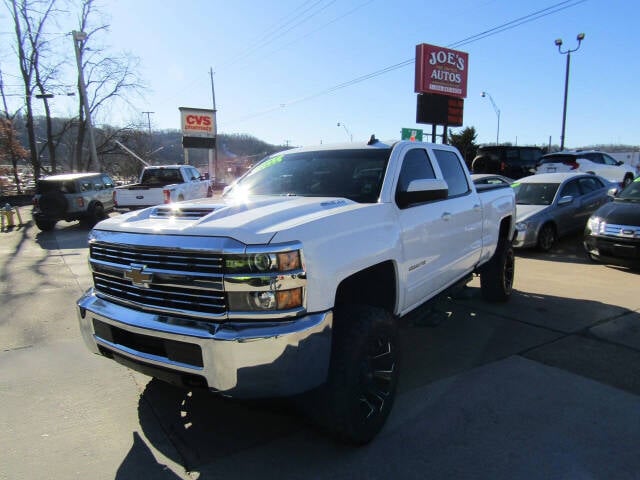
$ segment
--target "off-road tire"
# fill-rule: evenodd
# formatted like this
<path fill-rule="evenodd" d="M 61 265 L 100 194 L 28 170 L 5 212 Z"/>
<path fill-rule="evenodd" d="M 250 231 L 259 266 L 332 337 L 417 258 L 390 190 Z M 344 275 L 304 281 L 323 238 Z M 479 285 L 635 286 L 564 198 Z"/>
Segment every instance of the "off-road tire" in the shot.
<path fill-rule="evenodd" d="M 322 426 L 341 440 L 348 443 L 361 445 L 370 442 L 382 428 L 391 410 L 395 396 L 399 372 L 399 350 L 397 346 L 397 322 L 389 313 L 382 309 L 364 305 L 345 305 L 335 308 L 332 350 L 328 379 L 325 385 L 317 391 L 316 405 L 323 409 L 321 416 Z"/>
<path fill-rule="evenodd" d="M 45 232 L 53 230 L 57 222 L 55 220 L 43 219 L 35 219 L 34 221 L 39 230 Z"/>
<path fill-rule="evenodd" d="M 492 173 L 488 171 L 489 167 L 489 159 L 486 157 L 480 157 L 475 159 L 472 163 L 472 172 L 475 173 L 481 174 L 486 173 Z"/>
<path fill-rule="evenodd" d="M 556 231 L 554 225 L 550 223 L 545 223 L 541 228 L 538 234 L 537 245 L 538 250 L 544 252 L 548 252 L 552 249 L 556 242 L 557 238 Z"/>
<path fill-rule="evenodd" d="M 107 217 L 104 207 L 101 203 L 92 203 L 87 211 L 87 215 L 84 220 L 88 225 L 92 226 L 96 224 Z"/>
<path fill-rule="evenodd" d="M 62 192 L 51 192 L 42 195 L 38 200 L 38 204 L 41 212 L 48 217 L 56 220 L 64 218 L 68 208 L 68 203 L 67 199 Z"/>
<path fill-rule="evenodd" d="M 485 300 L 493 302 L 504 302 L 508 300 L 512 294 L 515 271 L 515 255 L 511 242 L 505 239 L 501 239 L 498 243 L 496 250 L 493 256 L 480 270 L 481 294 Z"/>

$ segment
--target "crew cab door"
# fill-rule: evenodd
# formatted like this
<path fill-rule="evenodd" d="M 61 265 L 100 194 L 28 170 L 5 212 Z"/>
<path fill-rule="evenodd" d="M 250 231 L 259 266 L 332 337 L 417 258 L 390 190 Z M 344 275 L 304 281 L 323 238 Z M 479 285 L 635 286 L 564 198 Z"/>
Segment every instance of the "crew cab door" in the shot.
<path fill-rule="evenodd" d="M 206 196 L 206 182 L 203 182 L 200 178 L 200 172 L 194 167 L 187 167 L 183 173 L 186 178 L 186 182 L 187 196 L 188 199 L 201 198 Z"/>
<path fill-rule="evenodd" d="M 403 312 L 411 310 L 471 270 L 479 258 L 481 250 L 481 236 L 482 214 L 477 193 L 468 183 L 467 176 L 457 155 L 451 150 L 412 148 L 404 154 L 397 183 L 395 200 L 398 210 L 403 261 L 399 267 L 404 281 L 404 299 Z M 407 204 L 401 201 L 403 193 L 410 189 L 412 184 L 426 179 L 445 180 L 449 188 L 441 198 Z"/>

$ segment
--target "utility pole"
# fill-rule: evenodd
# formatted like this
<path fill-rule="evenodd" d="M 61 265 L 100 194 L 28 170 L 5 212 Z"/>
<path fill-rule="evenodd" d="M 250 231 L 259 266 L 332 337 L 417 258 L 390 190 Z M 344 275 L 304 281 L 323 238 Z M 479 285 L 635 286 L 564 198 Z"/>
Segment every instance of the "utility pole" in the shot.
<path fill-rule="evenodd" d="M 143 111 L 142 113 L 147 115 L 148 123 L 148 129 L 150 139 L 152 135 L 151 133 L 151 130 L 150 115 L 155 113 L 156 112 L 147 111 Z"/>
<path fill-rule="evenodd" d="M 82 98 L 83 107 L 89 135 L 89 143 L 92 162 L 96 165 L 98 171 L 102 171 L 97 155 L 90 109 L 83 72 L 82 63 L 82 51 L 80 47 L 80 42 L 84 42 L 88 35 L 84 32 L 72 31 L 72 36 L 74 44 L 78 73 L 78 80 Z M 77 159 L 79 163 L 81 159 Z"/>
<path fill-rule="evenodd" d="M 217 176 L 217 115 L 214 85 L 213 74 L 213 70 L 210 66 L 210 74 L 212 94 L 213 115 L 214 123 L 213 127 L 214 139 L 214 146 L 213 150 L 209 149 L 209 163 L 210 179 L 218 181 Z"/>

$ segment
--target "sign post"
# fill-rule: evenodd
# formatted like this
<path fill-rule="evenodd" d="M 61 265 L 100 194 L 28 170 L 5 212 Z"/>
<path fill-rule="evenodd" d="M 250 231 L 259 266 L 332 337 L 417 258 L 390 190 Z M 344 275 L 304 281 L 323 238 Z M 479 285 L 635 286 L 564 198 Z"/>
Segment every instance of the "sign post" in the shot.
<path fill-rule="evenodd" d="M 406 140 L 422 142 L 423 140 L 423 129 L 402 128 L 401 135 L 401 140 Z"/>

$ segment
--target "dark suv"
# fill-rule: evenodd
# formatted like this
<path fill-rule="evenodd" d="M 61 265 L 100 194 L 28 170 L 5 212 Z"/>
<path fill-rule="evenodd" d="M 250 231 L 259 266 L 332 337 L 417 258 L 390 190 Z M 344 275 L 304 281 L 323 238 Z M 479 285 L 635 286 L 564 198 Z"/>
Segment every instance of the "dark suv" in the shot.
<path fill-rule="evenodd" d="M 109 176 L 103 173 L 76 173 L 72 174 L 63 174 L 50 176 L 39 180 L 36 185 L 36 190 L 33 202 L 32 216 L 38 228 L 43 231 L 48 231 L 53 229 L 58 220 L 72 221 L 81 219 L 92 225 L 104 218 L 115 208 L 114 195 L 114 182 Z"/>
<path fill-rule="evenodd" d="M 537 165 L 544 152 L 540 147 L 530 146 L 520 146 L 495 145 L 491 146 L 479 146 L 476 157 L 472 161 L 471 169 L 472 173 L 484 173 L 499 174 L 514 179 L 520 178 L 534 174 Z"/>

